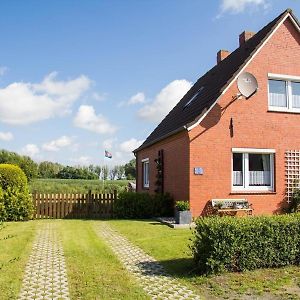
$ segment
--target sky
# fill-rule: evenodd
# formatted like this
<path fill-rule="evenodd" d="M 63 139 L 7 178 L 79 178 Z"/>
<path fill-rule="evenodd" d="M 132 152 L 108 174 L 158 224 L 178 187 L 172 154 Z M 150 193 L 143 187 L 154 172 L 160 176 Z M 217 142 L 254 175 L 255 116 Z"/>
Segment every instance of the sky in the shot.
<path fill-rule="evenodd" d="M 31 0 L 0 0 L 0 148 L 27 155 L 38 162 L 46 160 L 69 165 L 108 164 L 112 165 L 125 163 L 135 156 L 131 152 L 141 144 L 164 117 L 199 78 L 216 64 L 216 52 L 221 49 L 233 50 L 238 47 L 238 35 L 245 30 L 257 31 L 287 8 L 291 8 L 300 19 L 300 0 L 104 0 L 53 0 L 49 1 Z M 104 149 L 112 153 L 113 159 L 104 159 Z"/>

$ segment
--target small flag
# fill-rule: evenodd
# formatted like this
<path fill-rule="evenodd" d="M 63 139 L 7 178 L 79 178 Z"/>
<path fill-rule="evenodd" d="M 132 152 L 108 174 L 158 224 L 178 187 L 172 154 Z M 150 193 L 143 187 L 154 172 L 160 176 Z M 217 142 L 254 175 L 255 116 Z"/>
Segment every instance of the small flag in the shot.
<path fill-rule="evenodd" d="M 106 150 L 105 151 L 105 157 L 112 159 L 110 158 L 112 158 L 112 154 Z"/>

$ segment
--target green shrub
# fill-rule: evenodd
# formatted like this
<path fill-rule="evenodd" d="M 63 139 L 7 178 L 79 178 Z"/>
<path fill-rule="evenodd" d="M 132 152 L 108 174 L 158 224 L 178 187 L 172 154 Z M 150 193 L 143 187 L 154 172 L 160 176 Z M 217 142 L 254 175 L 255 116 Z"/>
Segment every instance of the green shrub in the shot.
<path fill-rule="evenodd" d="M 164 195 L 151 195 L 147 193 L 124 192 L 119 194 L 118 199 L 115 200 L 114 207 L 114 213 L 115 217 L 122 218 L 148 218 L 156 216 L 169 216 L 173 214 L 173 201 L 172 197 L 168 194 Z"/>
<path fill-rule="evenodd" d="M 176 209 L 179 211 L 188 211 L 190 208 L 190 206 L 188 201 L 176 201 Z"/>
<path fill-rule="evenodd" d="M 292 213 L 296 212 L 300 212 L 300 189 L 295 189 L 292 196 L 291 201 L 288 208 L 288 212 Z"/>
<path fill-rule="evenodd" d="M 0 185 L 4 191 L 5 190 L 9 187 L 12 188 L 16 188 L 20 190 L 20 191 L 24 191 L 27 187 L 27 178 L 24 172 L 18 166 L 9 164 L 0 164 Z"/>
<path fill-rule="evenodd" d="M 33 207 L 32 198 L 29 192 L 27 182 L 27 178 L 23 171 L 19 167 L 14 165 L 4 164 L 0 164 L 0 221 L 10 221 L 27 220 L 32 218 L 33 211 Z"/>
<path fill-rule="evenodd" d="M 223 217 L 199 218 L 196 222 L 195 238 L 192 247 L 195 262 L 199 271 L 203 273 L 218 273 L 226 271 L 241 271 L 272 267 L 280 267 L 288 265 L 299 265 L 300 261 L 300 214 L 292 214 L 267 217 L 247 217 L 243 218 Z"/>
<path fill-rule="evenodd" d="M 14 189 L 9 187 L 6 191 L 5 190 L 3 196 L 4 212 L 3 221 L 21 221 L 28 220 L 32 218 L 33 211 L 33 207 L 32 198 L 28 191 L 29 190 L 20 192 L 18 189 Z"/>

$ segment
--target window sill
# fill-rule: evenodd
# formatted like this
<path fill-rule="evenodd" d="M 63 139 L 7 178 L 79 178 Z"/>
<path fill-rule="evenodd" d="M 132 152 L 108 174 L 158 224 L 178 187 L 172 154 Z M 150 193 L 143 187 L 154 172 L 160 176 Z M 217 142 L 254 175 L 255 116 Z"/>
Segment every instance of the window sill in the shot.
<path fill-rule="evenodd" d="M 229 194 L 232 195 L 273 195 L 277 194 L 277 192 L 271 191 L 233 191 Z"/>
<path fill-rule="evenodd" d="M 291 109 L 283 109 L 277 108 L 279 109 L 274 108 L 270 108 L 269 106 L 268 111 L 268 112 L 283 113 L 289 113 L 296 114 L 300 114 L 300 110 L 298 109 L 299 110 Z"/>

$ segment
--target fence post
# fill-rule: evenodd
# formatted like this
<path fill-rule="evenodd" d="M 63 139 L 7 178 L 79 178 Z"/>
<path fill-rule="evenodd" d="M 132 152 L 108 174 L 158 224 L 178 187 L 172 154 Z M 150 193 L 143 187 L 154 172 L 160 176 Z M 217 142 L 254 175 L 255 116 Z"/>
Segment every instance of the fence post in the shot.
<path fill-rule="evenodd" d="M 118 195 L 117 190 L 114 190 L 113 193 L 113 197 L 111 207 L 111 216 L 114 217 L 114 206 L 115 202 L 117 199 Z"/>

